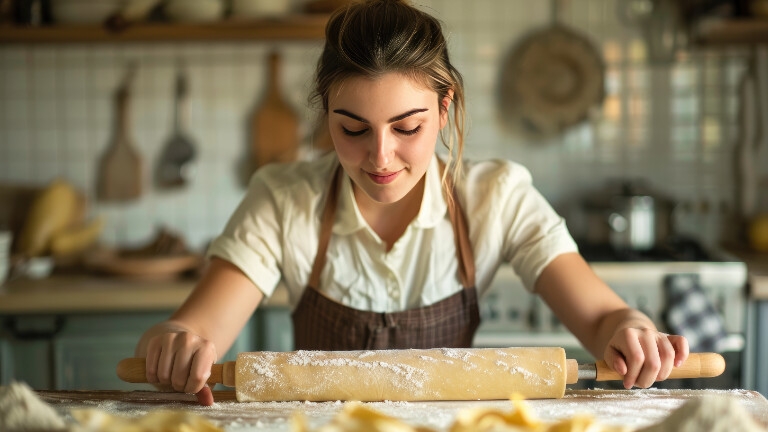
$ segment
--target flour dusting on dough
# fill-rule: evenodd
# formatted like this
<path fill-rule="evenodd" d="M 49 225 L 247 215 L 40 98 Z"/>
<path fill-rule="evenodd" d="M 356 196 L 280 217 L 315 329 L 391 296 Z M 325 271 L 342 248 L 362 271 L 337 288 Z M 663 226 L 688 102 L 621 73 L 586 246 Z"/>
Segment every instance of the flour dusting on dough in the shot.
<path fill-rule="evenodd" d="M 444 356 L 454 359 L 460 360 L 463 362 L 465 370 L 473 370 L 479 367 L 470 360 L 475 355 L 466 349 L 442 348 L 440 350 Z"/>
<path fill-rule="evenodd" d="M 522 375 L 527 383 L 542 383 L 546 385 L 552 385 L 555 383 L 552 379 L 548 379 L 538 374 L 532 372 L 520 366 L 509 368 L 509 372 L 513 374 L 518 374 Z"/>
<path fill-rule="evenodd" d="M 509 357 L 515 359 L 519 358 L 519 356 L 512 354 L 503 350 L 496 350 L 495 352 L 498 356 L 505 357 Z"/>
<path fill-rule="evenodd" d="M 557 369 L 558 371 L 562 371 L 562 365 L 558 362 L 544 360 L 540 363 L 548 368 Z"/>

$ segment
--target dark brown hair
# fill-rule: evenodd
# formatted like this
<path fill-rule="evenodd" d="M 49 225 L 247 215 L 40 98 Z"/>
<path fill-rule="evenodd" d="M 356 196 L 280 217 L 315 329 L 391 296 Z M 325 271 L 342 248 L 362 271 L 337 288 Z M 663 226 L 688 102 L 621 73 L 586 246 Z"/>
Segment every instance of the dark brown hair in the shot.
<path fill-rule="evenodd" d="M 452 92 L 453 120 L 449 114 L 448 137 L 442 132 L 441 138 L 449 153 L 448 165 L 453 164 L 454 178 L 460 174 L 464 142 L 465 111 L 463 81 L 461 75 L 450 62 L 446 43 L 440 22 L 430 15 L 410 5 L 405 0 L 369 0 L 360 2 L 353 2 L 333 13 L 326 27 L 325 45 L 317 65 L 314 91 L 311 96 L 311 101 L 321 103 L 323 112 L 327 115 L 329 93 L 332 86 L 351 77 L 364 77 L 375 78 L 391 72 L 399 73 L 436 92 L 440 109 L 444 109 L 441 101 Z"/>

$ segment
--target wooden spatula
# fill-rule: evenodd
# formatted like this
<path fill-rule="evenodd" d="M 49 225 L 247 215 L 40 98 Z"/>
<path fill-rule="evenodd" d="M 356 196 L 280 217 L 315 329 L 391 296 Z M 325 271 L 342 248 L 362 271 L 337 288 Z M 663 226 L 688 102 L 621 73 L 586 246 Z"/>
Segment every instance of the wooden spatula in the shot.
<path fill-rule="evenodd" d="M 266 97 L 254 113 L 252 125 L 252 161 L 254 169 L 273 162 L 287 162 L 296 160 L 298 152 L 299 138 L 298 134 L 299 124 L 299 119 L 287 101 L 282 97 L 279 86 L 280 64 L 280 57 L 278 53 L 274 52 L 269 55 L 269 71 Z"/>
<path fill-rule="evenodd" d="M 130 126 L 129 115 L 131 86 L 135 77 L 136 65 L 131 65 L 122 84 L 116 94 L 116 128 L 113 141 L 101 160 L 97 189 L 97 195 L 100 200 L 107 201 L 128 201 L 138 198 L 142 191 L 142 174 L 143 170 L 141 156 L 134 146 L 129 131 Z"/>

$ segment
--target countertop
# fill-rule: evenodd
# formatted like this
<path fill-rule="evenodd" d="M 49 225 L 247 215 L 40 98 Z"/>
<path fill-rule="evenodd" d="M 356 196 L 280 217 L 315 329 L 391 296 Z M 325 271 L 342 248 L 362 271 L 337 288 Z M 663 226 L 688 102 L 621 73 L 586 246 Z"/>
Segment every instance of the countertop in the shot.
<path fill-rule="evenodd" d="M 23 314 L 54 314 L 88 312 L 97 313 L 175 310 L 187 297 L 195 285 L 195 279 L 145 280 L 91 275 L 91 274 L 56 274 L 43 279 L 17 279 L 9 281 L 0 287 L 0 315 Z M 747 264 L 751 298 L 758 300 L 768 300 L 768 255 L 728 248 L 730 252 L 737 256 Z M 273 295 L 263 306 L 282 307 L 288 305 L 288 293 L 284 288 L 278 287 Z"/>
<path fill-rule="evenodd" d="M 86 275 L 54 275 L 43 279 L 14 279 L 0 286 L 0 315 L 23 314 L 42 314 L 126 312 L 173 310 L 180 306 L 195 286 L 194 279 L 144 280 Z M 283 306 L 288 304 L 286 291 L 279 288 L 264 306 Z"/>
<path fill-rule="evenodd" d="M 180 409 L 201 415 L 228 431 L 290 431 L 290 418 L 297 410 L 304 413 L 313 429 L 327 423 L 343 406 L 343 402 L 236 402 L 232 391 L 214 391 L 216 402 L 212 407 L 199 406 L 194 401 L 194 395 L 140 391 L 124 392 L 111 391 L 89 392 L 61 391 L 39 391 L 38 395 L 66 418 L 71 408 L 97 408 L 111 413 L 137 417 L 155 409 Z M 535 418 L 549 422 L 572 417 L 581 413 L 591 414 L 598 422 L 608 425 L 620 425 L 638 428 L 659 422 L 688 400 L 706 395 L 726 395 L 734 398 L 762 425 L 768 429 L 768 401 L 757 392 L 745 390 L 681 390 L 637 389 L 633 390 L 567 390 L 563 399 L 531 400 L 525 401 Z M 454 422 L 457 412 L 467 408 L 482 407 L 508 412 L 513 409 L 509 400 L 487 401 L 389 402 L 366 403 L 370 408 L 401 419 L 412 425 L 423 425 L 440 430 L 446 430 Z"/>

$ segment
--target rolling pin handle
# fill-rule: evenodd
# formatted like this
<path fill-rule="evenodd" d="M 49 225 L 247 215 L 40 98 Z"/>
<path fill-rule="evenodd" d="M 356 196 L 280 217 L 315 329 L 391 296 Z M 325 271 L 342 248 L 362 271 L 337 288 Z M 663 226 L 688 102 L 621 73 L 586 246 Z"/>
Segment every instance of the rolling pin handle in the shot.
<path fill-rule="evenodd" d="M 131 383 L 147 383 L 146 372 L 146 358 L 126 358 L 119 362 L 116 369 L 117 375 L 123 381 Z M 223 373 L 224 365 L 220 364 L 213 364 L 211 368 L 211 375 L 207 381 L 208 385 L 212 385 L 223 382 Z"/>
<path fill-rule="evenodd" d="M 579 365 L 576 359 L 566 359 L 566 384 L 574 384 L 578 382 L 579 376 Z"/>
<path fill-rule="evenodd" d="M 673 368 L 668 379 L 688 378 L 715 377 L 721 375 L 725 369 L 725 360 L 719 353 L 691 353 L 686 360 L 681 366 Z M 621 380 L 624 378 L 614 371 L 602 360 L 596 362 L 597 370 L 597 381 Z"/>

